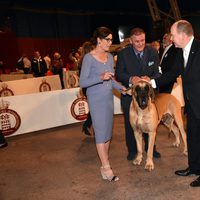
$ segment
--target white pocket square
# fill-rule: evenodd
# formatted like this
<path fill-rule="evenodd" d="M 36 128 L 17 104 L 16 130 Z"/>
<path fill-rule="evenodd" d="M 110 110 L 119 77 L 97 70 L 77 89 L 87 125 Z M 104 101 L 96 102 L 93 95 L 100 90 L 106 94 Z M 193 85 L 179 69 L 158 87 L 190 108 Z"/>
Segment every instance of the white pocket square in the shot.
<path fill-rule="evenodd" d="M 152 66 L 154 63 L 154 61 L 150 61 L 149 63 L 148 61 L 148 66 Z"/>

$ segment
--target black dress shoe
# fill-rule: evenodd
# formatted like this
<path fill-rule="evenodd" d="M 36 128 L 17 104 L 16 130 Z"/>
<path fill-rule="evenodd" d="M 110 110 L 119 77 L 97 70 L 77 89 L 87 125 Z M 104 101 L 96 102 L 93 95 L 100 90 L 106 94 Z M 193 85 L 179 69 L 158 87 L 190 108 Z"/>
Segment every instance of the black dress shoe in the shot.
<path fill-rule="evenodd" d="M 153 153 L 153 157 L 156 158 L 160 158 L 161 156 L 161 154 L 156 150 L 156 146 L 154 144 Z M 148 146 L 146 144 L 145 148 L 145 152 L 149 151 L 148 150 Z"/>
<path fill-rule="evenodd" d="M 154 150 L 153 153 L 153 157 L 156 158 L 160 158 L 161 156 L 161 155 L 158 151 Z"/>
<path fill-rule="evenodd" d="M 200 187 L 200 175 L 197 179 L 190 183 L 190 186 L 193 187 Z"/>
<path fill-rule="evenodd" d="M 137 154 L 133 152 L 129 152 L 127 156 L 127 160 L 131 161 L 132 160 L 135 158 L 136 155 Z"/>
<path fill-rule="evenodd" d="M 87 135 L 91 136 L 91 134 L 88 129 L 88 128 L 83 126 L 82 131 L 83 133 L 84 131 L 85 135 Z"/>
<path fill-rule="evenodd" d="M 0 144 L 0 148 L 3 148 L 8 146 L 8 143 L 6 142 L 2 144 Z"/>
<path fill-rule="evenodd" d="M 184 170 L 179 170 L 175 171 L 175 174 L 179 176 L 185 176 L 196 175 L 200 175 L 199 172 L 191 170 L 188 168 Z"/>

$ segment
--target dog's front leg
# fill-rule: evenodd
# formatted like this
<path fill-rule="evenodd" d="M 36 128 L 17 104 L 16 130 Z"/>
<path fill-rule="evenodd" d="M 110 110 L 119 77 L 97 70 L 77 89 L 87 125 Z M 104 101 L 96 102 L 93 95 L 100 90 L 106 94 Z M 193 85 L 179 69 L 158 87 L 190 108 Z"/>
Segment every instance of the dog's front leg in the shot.
<path fill-rule="evenodd" d="M 156 131 L 154 132 L 149 132 L 149 140 L 148 145 L 147 158 L 145 168 L 146 169 L 150 171 L 154 169 L 153 156 L 153 151 L 155 140 Z"/>
<path fill-rule="evenodd" d="M 143 158 L 142 153 L 142 133 L 139 131 L 134 131 L 135 139 L 136 139 L 137 151 L 137 155 L 133 162 L 134 165 L 140 165 L 142 161 L 142 156 Z"/>

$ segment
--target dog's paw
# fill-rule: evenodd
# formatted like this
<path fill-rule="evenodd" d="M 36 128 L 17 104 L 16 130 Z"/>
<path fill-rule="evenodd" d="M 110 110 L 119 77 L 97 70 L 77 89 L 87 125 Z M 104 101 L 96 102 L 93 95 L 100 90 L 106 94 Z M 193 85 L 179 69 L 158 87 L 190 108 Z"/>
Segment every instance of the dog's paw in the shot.
<path fill-rule="evenodd" d="M 142 161 L 142 157 L 138 157 L 137 155 L 136 159 L 133 160 L 133 164 L 136 165 L 140 165 Z"/>
<path fill-rule="evenodd" d="M 149 171 L 155 170 L 154 169 L 154 164 L 152 160 L 150 160 L 146 162 L 145 169 Z"/>
<path fill-rule="evenodd" d="M 171 145 L 174 147 L 179 147 L 180 146 L 180 142 L 175 142 Z"/>
<path fill-rule="evenodd" d="M 188 151 L 186 150 L 184 150 L 183 153 L 184 156 L 188 156 Z"/>

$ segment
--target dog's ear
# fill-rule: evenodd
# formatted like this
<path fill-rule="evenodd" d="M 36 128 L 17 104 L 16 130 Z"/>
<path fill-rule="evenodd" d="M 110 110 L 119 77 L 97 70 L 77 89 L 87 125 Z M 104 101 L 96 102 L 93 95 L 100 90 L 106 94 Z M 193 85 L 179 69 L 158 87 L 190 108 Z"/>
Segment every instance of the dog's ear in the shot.
<path fill-rule="evenodd" d="M 153 88 L 150 84 L 149 87 L 150 91 L 149 89 L 150 93 L 151 101 L 153 104 L 155 100 L 155 93 Z"/>

